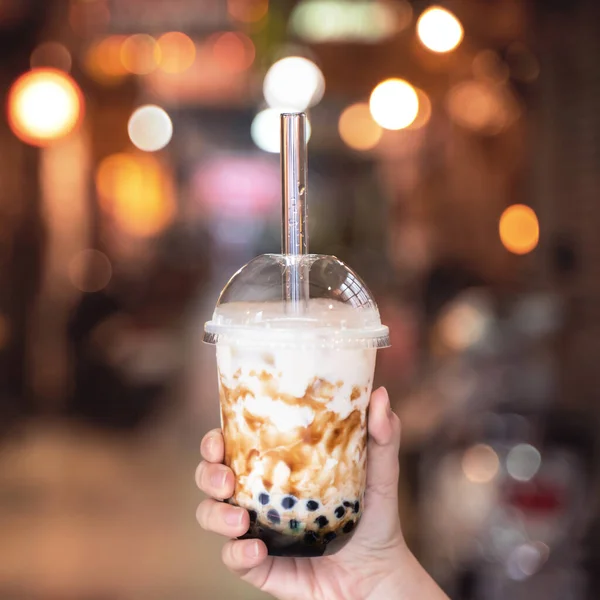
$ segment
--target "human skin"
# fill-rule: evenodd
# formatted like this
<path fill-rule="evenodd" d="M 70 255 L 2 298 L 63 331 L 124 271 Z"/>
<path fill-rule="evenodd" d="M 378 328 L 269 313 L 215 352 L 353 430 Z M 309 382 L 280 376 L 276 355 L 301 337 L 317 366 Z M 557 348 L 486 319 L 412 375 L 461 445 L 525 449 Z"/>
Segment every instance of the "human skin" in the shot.
<path fill-rule="evenodd" d="M 250 539 L 242 540 L 231 539 L 223 546 L 222 559 L 226 566 L 243 580 L 280 600 L 423 600 L 448 600 L 446 596 L 429 576 L 410 551 L 403 538 L 398 511 L 400 421 L 391 409 L 387 390 L 380 388 L 372 394 L 369 410 L 367 482 L 364 513 L 350 542 L 335 555 L 317 558 L 269 557 L 263 541 Z M 204 437 L 201 444 L 202 461 L 196 472 L 196 481 L 199 488 L 209 496 L 198 507 L 197 518 L 202 528 L 230 538 L 235 538 L 247 532 L 250 524 L 248 511 L 220 501 L 233 495 L 235 482 L 233 472 L 223 464 L 224 444 L 220 430 L 213 430 Z"/>

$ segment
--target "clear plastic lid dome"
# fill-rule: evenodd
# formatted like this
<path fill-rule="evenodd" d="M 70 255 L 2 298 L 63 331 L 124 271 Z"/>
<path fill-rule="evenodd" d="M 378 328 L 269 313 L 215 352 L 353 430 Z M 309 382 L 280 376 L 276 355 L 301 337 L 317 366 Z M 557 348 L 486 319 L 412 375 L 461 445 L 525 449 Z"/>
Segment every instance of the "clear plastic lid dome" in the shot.
<path fill-rule="evenodd" d="M 389 330 L 381 322 L 377 306 L 370 291 L 356 273 L 334 256 L 309 254 L 301 255 L 266 254 L 253 259 L 235 274 L 222 291 L 212 318 L 205 326 L 204 341 L 208 343 L 264 344 L 269 345 L 313 345 L 336 348 L 383 348 L 389 346 Z M 303 299 L 295 306 L 286 299 L 286 287 L 291 272 L 302 274 Z"/>

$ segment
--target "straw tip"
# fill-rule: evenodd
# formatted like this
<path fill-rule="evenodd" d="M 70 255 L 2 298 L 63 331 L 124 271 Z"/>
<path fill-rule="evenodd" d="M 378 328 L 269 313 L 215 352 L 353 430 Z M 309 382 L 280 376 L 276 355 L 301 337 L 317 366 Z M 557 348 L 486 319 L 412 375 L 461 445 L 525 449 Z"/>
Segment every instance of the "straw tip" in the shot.
<path fill-rule="evenodd" d="M 306 117 L 306 113 L 304 112 L 284 112 L 286 113 L 281 113 L 281 118 L 287 118 L 302 117 Z"/>

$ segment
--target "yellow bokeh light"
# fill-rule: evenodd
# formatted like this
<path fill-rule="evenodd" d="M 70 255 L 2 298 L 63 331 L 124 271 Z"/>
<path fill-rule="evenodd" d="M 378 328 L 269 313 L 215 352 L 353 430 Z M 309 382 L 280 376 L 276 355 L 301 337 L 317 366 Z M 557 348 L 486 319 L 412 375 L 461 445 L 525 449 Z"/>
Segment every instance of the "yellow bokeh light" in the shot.
<path fill-rule="evenodd" d="M 246 23 L 255 23 L 261 20 L 267 15 L 269 6 L 269 0 L 227 0 L 227 8 L 230 17 L 235 20 Z"/>
<path fill-rule="evenodd" d="M 145 237 L 157 234 L 172 222 L 176 209 L 172 182 L 161 162 L 152 155 L 144 155 L 120 153 L 107 157 L 100 163 L 96 175 L 96 184 L 101 206 L 114 220 L 115 224 L 123 231 L 134 236 Z"/>
<path fill-rule="evenodd" d="M 34 49 L 30 58 L 30 65 L 32 69 L 48 67 L 68 72 L 71 70 L 72 62 L 72 58 L 68 49 L 62 44 L 58 42 L 50 41 L 41 44 Z"/>
<path fill-rule="evenodd" d="M 84 65 L 86 70 L 89 75 L 99 83 L 110 85 L 115 84 L 123 80 L 129 73 L 125 68 L 121 60 L 121 48 L 124 42 L 127 38 L 124 36 L 114 35 L 105 38 L 91 45 L 85 54 Z"/>
<path fill-rule="evenodd" d="M 466 478 L 473 483 L 487 483 L 493 480 L 498 473 L 500 464 L 498 456 L 494 449 L 487 445 L 483 444 L 477 444 L 466 450 L 462 459 L 462 468 Z"/>
<path fill-rule="evenodd" d="M 500 219 L 499 230 L 500 236 L 502 243 L 508 251 L 518 255 L 523 255 L 532 251 L 537 247 L 539 240 L 539 223 L 536 214 L 530 207 L 521 204 L 517 204 L 509 207 L 504 211 Z"/>
<path fill-rule="evenodd" d="M 462 41 L 464 35 L 464 31 L 460 22 L 452 12 L 438 6 L 434 6 L 426 10 L 420 17 L 417 23 L 417 30 L 418 36 L 423 45 L 433 52 L 444 53 L 454 50 Z"/>
<path fill-rule="evenodd" d="M 341 139 L 352 149 L 364 151 L 374 148 L 379 142 L 383 134 L 381 126 L 374 121 L 371 115 L 368 103 L 356 103 L 346 108 L 342 113 L 339 120 L 338 128 Z"/>
<path fill-rule="evenodd" d="M 82 117 L 84 108 L 83 97 L 79 88 L 72 78 L 64 72 L 54 69 L 35 69 L 19 77 L 10 90 L 8 100 L 8 117 L 11 128 L 17 137 L 29 144 L 42 146 L 68 135 L 79 123 Z"/>
<path fill-rule="evenodd" d="M 417 115 L 413 122 L 406 129 L 413 130 L 420 129 L 426 125 L 427 125 L 431 117 L 432 109 L 431 101 L 426 93 L 422 89 L 414 88 L 417 94 L 419 106 Z"/>
<path fill-rule="evenodd" d="M 155 70 L 161 62 L 162 59 L 160 46 L 152 36 L 145 34 L 136 34 L 127 38 L 121 46 L 120 53 L 120 57 L 124 68 L 129 72 L 138 75 L 145 75 Z"/>
<path fill-rule="evenodd" d="M 396 130 L 406 128 L 414 122 L 419 112 L 419 102 L 417 93 L 414 87 L 404 80 L 393 78 L 381 82 L 373 91 L 370 98 L 370 111 L 373 118 L 383 129 Z"/>
<path fill-rule="evenodd" d="M 169 32 L 160 36 L 157 42 L 159 54 L 159 66 L 162 71 L 173 74 L 182 73 L 189 69 L 193 64 L 196 57 L 196 45 L 186 34 L 179 32 Z"/>

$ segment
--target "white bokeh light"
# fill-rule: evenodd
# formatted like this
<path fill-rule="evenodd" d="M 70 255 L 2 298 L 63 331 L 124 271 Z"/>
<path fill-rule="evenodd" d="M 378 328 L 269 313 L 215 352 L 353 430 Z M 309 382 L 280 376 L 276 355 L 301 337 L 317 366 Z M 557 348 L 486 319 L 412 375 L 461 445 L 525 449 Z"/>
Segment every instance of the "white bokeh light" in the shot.
<path fill-rule="evenodd" d="M 515 479 L 519 481 L 530 481 L 536 475 L 540 468 L 542 461 L 540 453 L 537 449 L 529 444 L 518 444 L 511 449 L 507 456 L 506 465 L 508 473 Z"/>
<path fill-rule="evenodd" d="M 293 112 L 291 111 L 270 108 L 262 111 L 257 114 L 254 119 L 251 126 L 251 136 L 257 147 L 264 151 L 272 153 L 280 153 L 281 119 L 280 115 L 285 112 Z M 311 135 L 311 127 L 308 118 L 306 120 L 306 139 L 309 140 Z"/>
<path fill-rule="evenodd" d="M 439 6 L 435 6 L 426 10 L 420 17 L 417 24 L 417 31 L 419 38 L 425 47 L 434 52 L 439 53 L 445 53 L 455 49 L 461 42 L 464 35 L 464 31 L 460 22 L 453 13 Z"/>
<path fill-rule="evenodd" d="M 401 79 L 389 79 L 380 83 L 372 92 L 369 105 L 373 119 L 382 127 L 389 130 L 399 130 L 407 127 L 415 121 L 419 111 L 419 100 L 415 88 L 407 82 Z"/>
<path fill-rule="evenodd" d="M 284 106 L 295 111 L 302 111 L 317 104 L 323 97 L 325 89 L 325 80 L 322 72 L 313 62 L 303 57 L 291 56 L 282 59 L 272 65 L 264 78 L 263 91 L 266 102 L 271 108 Z"/>
<path fill-rule="evenodd" d="M 173 133 L 173 127 L 171 119 L 164 109 L 154 105 L 146 105 L 135 110 L 129 120 L 128 127 L 129 136 L 133 144 L 138 148 L 147 152 L 155 152 L 165 147 L 171 140 Z"/>

